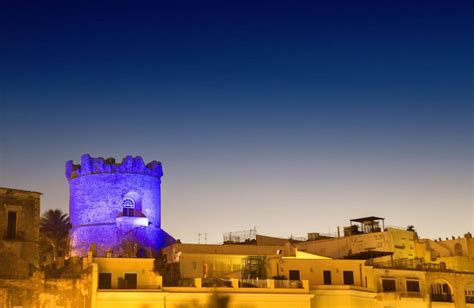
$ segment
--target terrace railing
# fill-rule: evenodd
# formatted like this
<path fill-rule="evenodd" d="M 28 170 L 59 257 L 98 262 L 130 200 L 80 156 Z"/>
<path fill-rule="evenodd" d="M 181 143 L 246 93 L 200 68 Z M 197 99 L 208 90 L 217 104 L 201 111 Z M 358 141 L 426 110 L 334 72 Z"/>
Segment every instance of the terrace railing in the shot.
<path fill-rule="evenodd" d="M 275 280 L 275 288 L 285 288 L 290 289 L 299 288 L 303 288 L 302 283 L 300 280 Z"/>

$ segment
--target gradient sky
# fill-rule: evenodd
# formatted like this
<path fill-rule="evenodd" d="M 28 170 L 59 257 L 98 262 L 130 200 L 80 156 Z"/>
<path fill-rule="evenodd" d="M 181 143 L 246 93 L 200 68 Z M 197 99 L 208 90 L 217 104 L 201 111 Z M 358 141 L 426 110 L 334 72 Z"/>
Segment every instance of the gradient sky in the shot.
<path fill-rule="evenodd" d="M 256 227 L 259 233 L 277 236 L 304 236 L 308 232 L 333 232 L 353 218 L 369 215 L 383 216 L 387 225 L 415 225 L 422 237 L 458 236 L 474 229 L 473 188 L 473 45 L 472 4 L 467 1 L 389 1 L 328 3 L 287 1 L 192 1 L 142 2 L 137 6 L 118 1 L 29 3 L 0 3 L 0 186 L 44 192 L 41 210 L 53 208 L 68 209 L 68 186 L 63 172 L 66 159 L 78 162 L 82 153 L 120 159 L 128 154 L 142 156 L 147 161 L 157 159 L 163 162 L 162 207 L 163 229 L 186 242 L 197 242 L 198 233 L 207 233 L 209 243 L 222 241 L 222 233 Z"/>

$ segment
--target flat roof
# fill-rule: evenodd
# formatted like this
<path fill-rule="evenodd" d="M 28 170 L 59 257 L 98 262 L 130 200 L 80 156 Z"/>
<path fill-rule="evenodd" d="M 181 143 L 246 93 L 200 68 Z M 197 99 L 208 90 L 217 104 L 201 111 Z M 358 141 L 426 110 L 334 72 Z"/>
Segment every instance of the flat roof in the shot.
<path fill-rule="evenodd" d="M 25 190 L 13 188 L 1 187 L 0 186 L 0 190 L 11 190 L 16 192 L 27 193 L 32 193 L 41 195 L 44 193 L 33 191 Z"/>
<path fill-rule="evenodd" d="M 371 216 L 367 216 L 369 217 L 365 217 L 354 219 L 349 220 L 352 222 L 358 222 L 362 223 L 366 221 L 383 220 L 385 219 L 381 217 Z"/>

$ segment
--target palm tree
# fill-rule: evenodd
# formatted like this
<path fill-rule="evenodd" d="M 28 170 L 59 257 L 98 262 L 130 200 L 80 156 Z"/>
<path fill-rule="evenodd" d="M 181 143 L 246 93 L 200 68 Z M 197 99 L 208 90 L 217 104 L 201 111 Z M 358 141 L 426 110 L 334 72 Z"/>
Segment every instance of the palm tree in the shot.
<path fill-rule="evenodd" d="M 71 227 L 68 214 L 63 212 L 58 209 L 53 210 L 49 210 L 43 213 L 41 217 L 40 224 L 40 228 L 41 242 L 48 247 L 42 247 L 44 249 L 51 248 L 53 256 L 53 261 L 55 261 L 61 251 L 64 255 L 67 252 L 69 231 Z"/>

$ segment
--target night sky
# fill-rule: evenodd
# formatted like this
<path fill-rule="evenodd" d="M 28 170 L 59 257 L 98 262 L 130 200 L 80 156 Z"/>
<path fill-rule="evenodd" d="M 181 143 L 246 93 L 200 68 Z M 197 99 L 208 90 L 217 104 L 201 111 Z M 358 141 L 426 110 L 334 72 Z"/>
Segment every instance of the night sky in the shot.
<path fill-rule="evenodd" d="M 371 2 L 301 1 L 170 1 L 164 2 L 79 1 L 43 2 L 5 1 L 0 4 L 0 186 L 43 192 L 42 210 L 54 208 L 68 209 L 68 186 L 64 174 L 65 160 L 79 161 L 82 154 L 122 159 L 126 154 L 141 155 L 146 161 L 161 160 L 165 174 L 162 180 L 162 225 L 166 231 L 185 242 L 197 242 L 198 233 L 208 233 L 208 242 L 221 242 L 223 233 L 257 227 L 259 233 L 277 236 L 304 236 L 308 232 L 336 232 L 336 226 L 348 225 L 349 219 L 369 215 L 386 217 L 386 225 L 414 225 L 422 237 L 461 235 L 474 229 L 473 188 L 473 43 L 472 4 L 467 1 L 377 1 Z"/>

